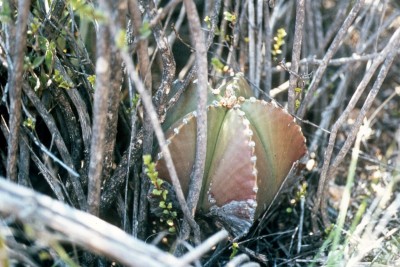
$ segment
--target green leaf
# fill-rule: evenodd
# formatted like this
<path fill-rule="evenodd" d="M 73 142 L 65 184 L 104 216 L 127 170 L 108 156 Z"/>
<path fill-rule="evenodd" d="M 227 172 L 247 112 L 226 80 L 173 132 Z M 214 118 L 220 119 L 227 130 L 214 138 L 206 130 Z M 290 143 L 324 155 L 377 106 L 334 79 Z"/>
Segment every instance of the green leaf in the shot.
<path fill-rule="evenodd" d="M 38 36 L 39 47 L 43 52 L 47 50 L 49 45 L 49 41 L 44 37 L 40 35 L 41 36 Z"/>
<path fill-rule="evenodd" d="M 34 69 L 40 66 L 44 60 L 45 58 L 45 56 L 38 56 L 35 58 L 34 59 L 32 63 L 32 68 Z"/>
<path fill-rule="evenodd" d="M 235 24 L 237 19 L 237 18 L 236 14 L 228 12 L 227 10 L 225 13 L 224 11 L 224 19 L 232 23 L 233 24 Z"/>
<path fill-rule="evenodd" d="M 166 207 L 165 201 L 160 201 L 159 206 L 161 208 L 165 209 Z"/>
<path fill-rule="evenodd" d="M 23 123 L 24 126 L 33 130 L 35 129 L 35 121 L 31 118 L 30 117 L 26 119 Z"/>
<path fill-rule="evenodd" d="M 208 29 L 212 28 L 211 27 L 211 20 L 209 16 L 208 15 L 204 18 L 204 22 L 206 23 Z"/>
<path fill-rule="evenodd" d="M 87 77 L 87 79 L 93 88 L 95 87 L 96 77 L 96 75 L 91 75 Z"/>
<path fill-rule="evenodd" d="M 48 74 L 51 74 L 53 70 L 53 64 L 54 60 L 53 62 L 54 56 L 52 50 L 48 49 L 47 51 L 46 49 L 45 58 L 45 64 L 48 71 Z"/>
<path fill-rule="evenodd" d="M 162 194 L 162 190 L 157 189 L 153 189 L 152 192 L 152 194 L 156 196 L 160 196 Z"/>
<path fill-rule="evenodd" d="M 34 22 L 30 23 L 30 26 L 32 34 L 37 34 L 35 33 L 39 30 L 40 26 L 40 23 L 38 18 L 36 16 L 35 18 L 34 16 L 33 21 Z"/>
<path fill-rule="evenodd" d="M 159 187 L 165 182 L 163 180 L 158 178 L 156 181 L 157 187 Z"/>
<path fill-rule="evenodd" d="M 167 199 L 168 191 L 169 190 L 163 190 L 162 196 L 165 201 Z"/>
<path fill-rule="evenodd" d="M 73 85 L 71 82 L 66 81 L 60 72 L 59 70 L 55 70 L 55 72 L 53 76 L 54 81 L 57 83 L 58 87 L 65 89 L 69 89 L 74 86 Z"/>
<path fill-rule="evenodd" d="M 143 155 L 143 161 L 145 165 L 149 165 L 151 161 L 151 156 L 147 154 L 148 155 Z"/>
<path fill-rule="evenodd" d="M 215 70 L 219 72 L 223 72 L 223 70 L 225 66 L 218 58 L 214 57 L 211 60 L 211 64 Z"/>

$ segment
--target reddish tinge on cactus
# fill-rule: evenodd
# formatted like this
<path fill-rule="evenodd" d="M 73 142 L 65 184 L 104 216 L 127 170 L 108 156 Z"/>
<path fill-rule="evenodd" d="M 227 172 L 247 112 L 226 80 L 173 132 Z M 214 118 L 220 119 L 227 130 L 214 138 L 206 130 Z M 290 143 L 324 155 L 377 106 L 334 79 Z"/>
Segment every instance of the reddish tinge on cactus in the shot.
<path fill-rule="evenodd" d="M 306 153 L 305 139 L 302 133 L 300 126 L 296 124 L 295 119 L 283 109 L 272 103 L 258 100 L 251 96 L 251 90 L 242 74 L 237 74 L 230 81 L 215 89 L 209 89 L 207 112 L 208 125 L 207 136 L 207 151 L 202 188 L 197 211 L 208 216 L 216 217 L 231 234 L 236 237 L 242 236 L 248 232 L 253 223 L 269 206 L 279 191 L 292 166 Z M 196 98 L 195 85 L 185 91 L 177 103 L 169 112 L 163 126 L 167 140 L 183 191 L 187 195 L 190 180 L 190 176 L 195 159 L 196 139 Z M 161 154 L 159 155 L 156 167 L 161 178 L 170 181 L 168 172 Z"/>

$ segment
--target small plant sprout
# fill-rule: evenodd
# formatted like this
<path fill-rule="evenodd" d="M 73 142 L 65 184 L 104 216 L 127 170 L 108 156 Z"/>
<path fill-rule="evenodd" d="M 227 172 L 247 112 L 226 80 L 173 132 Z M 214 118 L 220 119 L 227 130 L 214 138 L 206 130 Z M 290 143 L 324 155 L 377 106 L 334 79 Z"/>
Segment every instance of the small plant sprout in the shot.
<path fill-rule="evenodd" d="M 236 242 L 232 243 L 232 247 L 231 245 L 232 252 L 230 256 L 230 259 L 233 259 L 237 254 L 239 250 L 238 247 L 239 249 L 239 244 Z"/>
<path fill-rule="evenodd" d="M 294 89 L 296 97 L 295 102 L 295 106 L 296 112 L 300 106 L 301 102 L 301 98 L 303 89 L 301 87 L 297 87 Z"/>
<path fill-rule="evenodd" d="M 225 12 L 224 13 L 224 19 L 232 23 L 233 24 L 235 24 L 237 20 L 237 17 L 235 13 L 232 13 L 227 11 Z"/>
<path fill-rule="evenodd" d="M 130 114 L 132 114 L 137 107 L 138 104 L 140 99 L 140 95 L 139 94 L 135 94 L 135 96 L 131 99 L 131 103 L 132 103 L 130 107 L 127 109 L 127 113 Z"/>
<path fill-rule="evenodd" d="M 35 130 L 35 120 L 30 117 L 29 117 L 23 122 L 23 126 L 24 126 L 30 129 Z"/>
<path fill-rule="evenodd" d="M 209 16 L 208 15 L 204 18 L 204 22 L 206 23 L 208 29 L 211 29 L 211 20 Z"/>
<path fill-rule="evenodd" d="M 224 65 L 218 58 L 214 57 L 211 60 L 211 64 L 213 67 L 215 71 L 220 72 L 220 73 L 225 72 L 225 71 L 227 68 L 228 67 Z"/>
<path fill-rule="evenodd" d="M 58 87 L 66 89 L 71 89 L 74 85 L 73 83 L 66 80 L 60 72 L 61 71 L 55 70 L 54 73 L 53 78 L 56 83 Z"/>
<path fill-rule="evenodd" d="M 282 54 L 282 52 L 281 48 L 285 43 L 284 39 L 287 34 L 285 30 L 283 28 L 279 28 L 277 31 L 276 35 L 274 38 L 274 42 L 272 51 L 273 59 L 276 60 L 278 55 Z"/>
<path fill-rule="evenodd" d="M 96 87 L 95 86 L 96 79 L 96 75 L 91 75 L 87 77 L 88 82 L 91 84 L 92 88 Z"/>
<path fill-rule="evenodd" d="M 163 210 L 161 216 L 160 221 L 165 222 L 167 228 L 169 233 L 176 233 L 176 228 L 175 221 L 177 217 L 177 212 L 173 208 L 172 203 L 168 201 L 168 190 L 162 187 L 164 181 L 158 177 L 158 173 L 155 168 L 155 164 L 152 160 L 150 155 L 143 155 L 143 162 L 145 166 L 145 171 L 146 175 L 150 178 L 151 183 L 154 187 L 151 191 L 151 195 L 157 199 L 159 207 Z"/>

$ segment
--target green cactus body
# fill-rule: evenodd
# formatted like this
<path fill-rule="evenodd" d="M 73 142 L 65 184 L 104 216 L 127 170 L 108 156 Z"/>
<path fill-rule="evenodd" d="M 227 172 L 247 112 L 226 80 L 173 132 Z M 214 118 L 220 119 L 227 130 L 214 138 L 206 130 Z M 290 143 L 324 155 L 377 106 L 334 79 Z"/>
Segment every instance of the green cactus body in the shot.
<path fill-rule="evenodd" d="M 206 215 L 216 217 L 232 235 L 237 237 L 246 234 L 253 223 L 270 205 L 294 163 L 306 153 L 305 139 L 302 134 L 299 126 L 295 123 L 294 118 L 285 111 L 273 104 L 258 100 L 251 96 L 251 89 L 240 73 L 230 81 L 216 90 L 210 89 L 208 100 L 207 115 L 208 124 L 207 137 L 207 151 L 203 184 L 198 206 L 198 211 Z M 164 125 L 165 133 L 183 191 L 187 195 L 190 179 L 190 174 L 195 160 L 196 134 L 195 90 L 193 88 L 186 91 L 168 115 Z M 169 174 L 161 155 L 155 165 L 161 178 L 170 181 Z"/>

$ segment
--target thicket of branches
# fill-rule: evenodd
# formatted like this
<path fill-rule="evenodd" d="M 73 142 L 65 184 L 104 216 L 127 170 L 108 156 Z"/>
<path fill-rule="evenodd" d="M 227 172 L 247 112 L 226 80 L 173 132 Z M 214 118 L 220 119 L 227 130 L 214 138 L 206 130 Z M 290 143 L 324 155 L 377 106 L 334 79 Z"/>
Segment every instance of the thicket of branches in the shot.
<path fill-rule="evenodd" d="M 398 243 L 395 225 L 399 207 L 399 194 L 395 192 L 398 175 L 400 140 L 399 88 L 400 6 L 396 0 L 368 1 L 303 1 L 242 1 L 218 0 L 124 1 L 6 0 L 1 3 L 0 66 L 1 103 L 0 108 L 0 176 L 32 190 L 16 187 L 0 178 L 0 263 L 22 262 L 30 266 L 75 264 L 85 266 L 107 264 L 112 261 L 131 266 L 185 265 L 196 261 L 209 266 L 227 263 L 237 245 L 244 255 L 234 258 L 231 267 L 250 260 L 263 264 L 292 265 L 324 264 L 331 262 L 352 264 L 361 261 L 381 261 L 392 265 L 400 260 L 392 244 Z M 243 72 L 257 97 L 269 101 L 273 99 L 295 116 L 307 138 L 308 153 L 303 179 L 281 205 L 276 205 L 256 237 L 253 233 L 236 243 L 224 240 L 228 234 L 224 230 L 205 242 L 194 213 L 199 193 L 205 158 L 205 114 L 207 83 L 213 86 L 233 72 Z M 164 147 L 165 139 L 160 126 L 167 112 L 190 82 L 197 79 L 198 115 L 196 162 L 192 175 L 195 182 L 186 200 L 180 203 L 183 220 L 176 239 L 181 241 L 177 251 L 183 257 L 177 258 L 140 241 L 147 240 L 168 249 L 175 248 L 175 238 L 167 238 L 149 222 L 155 218 L 148 209 L 150 180 L 144 172 L 142 155 L 154 154 L 154 146 Z M 384 236 L 392 250 L 378 251 Z M 70 209 L 38 194 L 43 193 L 76 209 Z M 88 214 L 97 216 L 121 229 L 114 228 Z M 216 251 L 200 258 L 219 241 Z M 183 247 L 191 245 L 198 247 L 188 254 Z M 371 247 L 361 247 L 363 243 L 371 242 Z M 177 93 L 171 98 L 170 90 Z"/>

